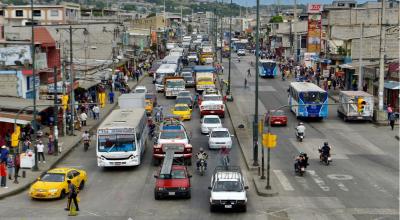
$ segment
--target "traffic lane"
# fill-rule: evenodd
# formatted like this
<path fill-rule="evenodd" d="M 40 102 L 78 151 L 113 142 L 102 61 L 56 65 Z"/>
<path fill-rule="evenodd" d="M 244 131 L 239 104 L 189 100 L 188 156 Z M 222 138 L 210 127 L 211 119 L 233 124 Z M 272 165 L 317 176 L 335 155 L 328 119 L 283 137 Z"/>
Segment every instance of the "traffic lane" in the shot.
<path fill-rule="evenodd" d="M 289 126 L 286 127 L 272 128 L 273 132 L 277 132 L 279 137 L 279 146 L 283 146 L 284 149 L 279 149 L 276 162 L 281 164 L 278 166 L 283 169 L 286 175 L 293 176 L 293 169 L 294 158 L 298 153 L 300 151 L 306 151 L 311 148 L 309 147 L 302 149 L 301 145 L 294 148 L 285 146 L 296 145 L 296 141 L 294 137 L 294 129 L 297 123 L 290 123 L 294 121 L 297 121 L 293 114 L 289 114 Z M 278 86 L 287 83 L 285 82 L 280 83 L 280 80 L 276 79 L 267 79 L 279 89 L 280 88 L 281 92 L 262 92 L 260 97 L 265 100 L 264 103 L 268 103 L 270 105 L 282 105 L 284 98 L 282 95 L 284 91 L 283 86 Z M 320 126 L 326 124 L 326 120 L 325 122 L 310 123 L 311 129 L 307 129 L 307 137 L 305 141 L 309 138 L 319 137 L 322 141 L 315 143 L 314 150 L 316 153 L 318 146 L 322 145 L 325 136 L 319 127 Z M 336 177 L 331 174 L 324 174 L 324 170 L 317 166 L 317 170 L 311 170 L 313 180 L 318 181 L 317 187 L 322 189 L 322 192 L 330 191 L 332 187 L 326 186 L 326 184 L 321 182 L 321 177 L 318 175 L 326 176 L 330 175 L 331 179 Z M 247 67 L 243 65 L 238 65 L 235 62 L 232 77 L 234 81 L 239 81 L 245 77 L 244 72 Z M 347 189 L 341 183 L 337 183 L 336 179 L 332 179 L 337 188 L 338 188 L 348 196 Z M 235 71 L 236 66 L 241 67 L 241 70 Z M 301 181 L 299 182 L 303 186 L 312 184 L 305 184 Z M 312 162 L 318 164 L 318 158 Z M 366 186 L 365 191 L 370 190 L 369 186 Z M 344 165 L 340 170 L 350 166 Z M 352 173 L 355 171 L 349 170 L 347 173 Z M 334 150 L 333 152 L 333 157 L 335 161 Z M 306 191 L 310 187 L 305 187 Z M 326 193 L 322 193 L 321 195 L 326 195 Z M 334 191 L 335 194 L 338 191 Z M 347 175 L 349 174 L 342 174 Z"/>
<path fill-rule="evenodd" d="M 229 218 L 239 219 L 250 216 L 257 217 L 253 214 L 247 214 L 256 209 L 254 205 L 253 198 L 249 198 L 248 213 L 227 213 L 221 212 L 224 214 L 228 214 L 228 216 L 225 215 L 221 216 L 221 213 L 215 213 L 209 214 L 209 193 L 208 186 L 210 186 L 210 182 L 213 170 L 216 166 L 221 165 L 218 150 L 208 150 L 208 136 L 201 134 L 200 127 L 200 116 L 198 108 L 194 108 L 192 115 L 192 120 L 184 122 L 185 127 L 191 134 L 191 143 L 193 147 L 193 152 L 194 156 L 198 151 L 201 146 L 209 155 L 208 164 L 208 168 L 204 176 L 200 176 L 197 171 L 195 163 L 195 158 L 192 159 L 193 165 L 188 167 L 189 171 L 193 175 L 191 179 L 192 187 L 192 198 L 188 200 L 182 199 L 167 199 L 158 201 L 154 200 L 153 192 L 154 188 L 154 181 L 142 190 L 151 196 L 143 198 L 140 207 L 145 217 L 148 214 L 155 215 L 167 219 L 175 215 L 182 216 L 189 219 L 196 215 L 195 220 L 199 216 L 205 216 L 204 218 L 210 219 Z M 231 165 L 241 165 L 242 171 L 246 170 L 241 161 L 242 160 L 241 153 L 236 138 L 232 138 L 233 146 L 230 155 Z M 164 115 L 171 113 L 169 110 L 172 105 L 174 107 L 175 99 L 166 99 L 162 93 L 158 93 L 157 96 L 159 104 L 163 106 Z M 229 129 L 231 133 L 233 133 L 233 129 L 227 114 L 223 120 L 222 118 L 223 125 Z M 150 80 L 144 79 L 143 83 L 149 91 L 154 91 L 154 86 Z M 192 88 L 187 90 L 191 91 L 194 96 L 195 93 L 193 88 Z M 149 207 L 154 207 L 155 205 L 158 209 L 149 209 Z M 158 168 L 154 167 L 154 173 Z M 264 216 L 261 214 L 258 218 Z"/>

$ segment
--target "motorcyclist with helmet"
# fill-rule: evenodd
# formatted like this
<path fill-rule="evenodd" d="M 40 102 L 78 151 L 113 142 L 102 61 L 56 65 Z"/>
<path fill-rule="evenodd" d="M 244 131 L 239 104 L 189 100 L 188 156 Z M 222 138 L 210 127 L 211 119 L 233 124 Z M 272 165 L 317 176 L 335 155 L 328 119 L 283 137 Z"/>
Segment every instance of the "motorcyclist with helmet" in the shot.
<path fill-rule="evenodd" d="M 321 148 L 320 146 L 318 150 L 320 154 L 320 160 L 322 161 L 324 156 L 326 156 L 328 159 L 330 156 L 330 152 L 331 148 L 328 143 L 329 142 L 324 142 L 324 144 Z"/>
<path fill-rule="evenodd" d="M 303 135 L 304 136 L 305 136 L 305 132 L 306 128 L 303 123 L 304 122 L 299 122 L 297 127 L 296 128 L 296 136 L 300 136 L 298 135 L 302 133 Z"/>
<path fill-rule="evenodd" d="M 198 170 L 200 166 L 200 161 L 203 160 L 204 160 L 205 168 L 206 170 L 207 168 L 207 163 L 208 155 L 205 151 L 204 153 L 204 149 L 202 147 L 198 150 L 200 151 L 196 154 L 197 160 L 196 165 Z"/>
<path fill-rule="evenodd" d="M 296 172 L 302 167 L 306 168 L 309 164 L 308 163 L 308 157 L 306 153 L 302 152 L 300 152 L 300 153 L 295 159 L 295 163 L 294 167 Z"/>

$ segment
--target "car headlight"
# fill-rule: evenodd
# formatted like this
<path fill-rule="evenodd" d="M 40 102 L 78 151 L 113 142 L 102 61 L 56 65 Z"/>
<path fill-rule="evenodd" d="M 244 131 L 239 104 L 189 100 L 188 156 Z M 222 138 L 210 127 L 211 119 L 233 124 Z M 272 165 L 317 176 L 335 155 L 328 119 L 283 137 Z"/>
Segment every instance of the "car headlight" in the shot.
<path fill-rule="evenodd" d="M 166 189 L 162 187 L 158 187 L 158 191 L 162 191 Z"/>
<path fill-rule="evenodd" d="M 179 187 L 179 190 L 183 190 L 181 191 L 188 189 L 185 187 Z"/>
<path fill-rule="evenodd" d="M 57 189 L 50 189 L 49 192 L 51 193 L 55 193 L 59 190 Z"/>

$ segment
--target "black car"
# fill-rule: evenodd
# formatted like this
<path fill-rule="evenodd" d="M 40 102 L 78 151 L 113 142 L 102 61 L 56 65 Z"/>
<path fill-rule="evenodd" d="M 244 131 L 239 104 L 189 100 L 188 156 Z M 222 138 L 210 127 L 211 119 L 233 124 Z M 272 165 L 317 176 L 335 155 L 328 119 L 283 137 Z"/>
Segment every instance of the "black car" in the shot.
<path fill-rule="evenodd" d="M 176 99 L 175 104 L 187 104 L 191 110 L 192 108 L 193 110 L 193 99 L 191 97 L 187 96 L 178 96 Z"/>

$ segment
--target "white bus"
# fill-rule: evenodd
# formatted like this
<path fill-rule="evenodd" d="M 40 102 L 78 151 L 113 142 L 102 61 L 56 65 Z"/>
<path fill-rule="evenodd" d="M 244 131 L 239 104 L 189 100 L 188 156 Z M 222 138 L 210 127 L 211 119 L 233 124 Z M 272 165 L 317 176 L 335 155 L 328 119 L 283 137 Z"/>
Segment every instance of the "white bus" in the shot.
<path fill-rule="evenodd" d="M 97 142 L 96 146 L 97 160 L 97 166 L 102 167 L 129 166 L 135 166 L 140 165 L 142 157 L 146 147 L 146 142 L 148 135 L 147 118 L 146 113 L 144 108 L 133 108 L 131 109 L 119 109 L 113 110 L 109 116 L 104 120 L 97 130 Z"/>

